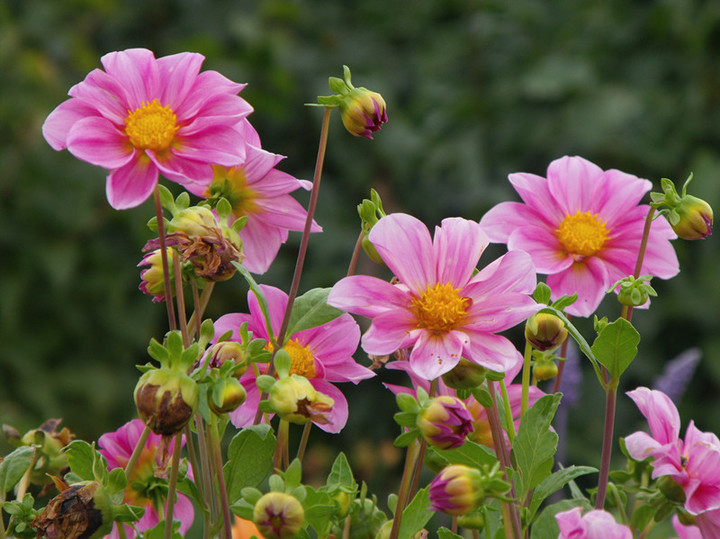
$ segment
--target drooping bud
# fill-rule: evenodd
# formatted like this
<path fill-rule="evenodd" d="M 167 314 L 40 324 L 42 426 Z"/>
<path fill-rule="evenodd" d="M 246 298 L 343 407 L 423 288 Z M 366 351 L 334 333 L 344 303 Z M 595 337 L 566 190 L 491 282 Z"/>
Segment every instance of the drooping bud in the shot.
<path fill-rule="evenodd" d="M 78 483 L 67 488 L 49 502 L 31 523 L 31 527 L 37 530 L 38 534 L 49 539 L 94 539 L 103 537 L 111 531 L 113 523 L 111 500 L 100 483 L 94 481 Z"/>
<path fill-rule="evenodd" d="M 187 423 L 197 409 L 199 396 L 197 384 L 193 379 L 181 372 L 167 368 L 148 370 L 142 375 L 135 388 L 134 397 L 140 419 L 156 434 L 165 435 L 171 435 L 180 431 Z"/>
<path fill-rule="evenodd" d="M 237 366 L 233 372 L 234 376 L 239 377 L 246 372 L 248 365 L 249 354 L 246 346 L 242 343 L 234 341 L 220 341 L 212 347 L 208 356 L 210 359 L 209 368 L 218 368 L 228 361 L 232 361 Z"/>
<path fill-rule="evenodd" d="M 556 348 L 564 342 L 567 337 L 568 333 L 564 323 L 560 318 L 551 313 L 537 313 L 527 320 L 525 328 L 525 337 L 535 348 L 542 351 L 551 350 Z"/>
<path fill-rule="evenodd" d="M 663 193 L 651 193 L 652 206 L 656 208 L 665 216 L 675 232 L 681 239 L 692 240 L 704 239 L 712 233 L 713 211 L 710 205 L 705 201 L 697 197 L 687 194 L 687 187 L 694 177 L 691 173 L 683 186 L 681 194 L 678 194 L 672 181 L 666 178 L 661 179 Z"/>
<path fill-rule="evenodd" d="M 292 538 L 300 531 L 305 519 L 304 510 L 300 501 L 293 496 L 282 492 L 270 492 L 261 497 L 255 506 L 253 513 L 253 520 L 259 531 L 268 539 L 279 539 Z"/>
<path fill-rule="evenodd" d="M 140 272 L 141 281 L 139 288 L 145 294 L 153 296 L 152 302 L 160 302 L 165 300 L 164 280 L 162 262 L 162 257 L 160 249 L 156 249 L 146 254 L 137 267 L 150 266 Z M 174 267 L 173 263 L 176 252 L 173 248 L 166 248 L 168 263 L 169 278 L 174 280 Z M 171 288 L 174 294 L 174 285 Z"/>
<path fill-rule="evenodd" d="M 344 65 L 344 78 L 330 77 L 329 81 L 330 89 L 338 95 L 318 97 L 318 103 L 325 106 L 335 106 L 339 107 L 343 124 L 352 135 L 372 139 L 372 133 L 377 132 L 388 119 L 385 101 L 379 93 L 371 91 L 363 87 L 357 88 L 352 85 L 350 69 Z"/>
<path fill-rule="evenodd" d="M 433 399 L 422 411 L 418 417 L 418 427 L 422 435 L 429 444 L 440 449 L 449 449 L 458 447 L 465 443 L 467 435 L 473 430 L 472 416 L 461 399 L 450 396 L 440 396 Z"/>
<path fill-rule="evenodd" d="M 67 455 L 62 449 L 72 441 L 74 436 L 67 427 L 57 432 L 61 419 L 49 419 L 37 428 L 27 432 L 17 441 L 17 445 L 38 445 L 35 462 L 30 475 L 30 481 L 34 484 L 42 485 L 50 483 L 49 475 L 56 476 L 62 476 L 67 471 L 68 465 Z"/>
<path fill-rule="evenodd" d="M 304 424 L 311 421 L 317 424 L 326 424 L 330 423 L 329 415 L 333 409 L 334 401 L 331 397 L 317 391 L 305 377 L 292 373 L 290 376 L 277 380 L 272 387 L 269 394 L 269 401 L 272 408 L 282 419 L 297 424 Z"/>
<path fill-rule="evenodd" d="M 461 358 L 457 365 L 451 370 L 442 375 L 443 382 L 450 388 L 458 390 L 472 389 L 482 384 L 485 380 L 487 372 L 486 368 L 465 358 Z"/>
<path fill-rule="evenodd" d="M 533 368 L 533 374 L 536 380 L 543 381 L 554 378 L 558 373 L 558 367 L 554 360 L 553 356 L 548 357 L 544 354 L 541 354 L 539 358 L 534 361 Z"/>
<path fill-rule="evenodd" d="M 455 516 L 465 515 L 473 510 L 485 497 L 485 491 L 481 484 L 481 472 L 477 469 L 457 464 L 446 467 L 431 483 L 429 489 L 429 496 L 432 503 L 431 509 Z"/>
<path fill-rule="evenodd" d="M 223 378 L 213 383 L 208 393 L 208 404 L 211 410 L 217 414 L 227 413 L 235 410 L 246 400 L 247 394 L 245 389 L 236 378 Z"/>

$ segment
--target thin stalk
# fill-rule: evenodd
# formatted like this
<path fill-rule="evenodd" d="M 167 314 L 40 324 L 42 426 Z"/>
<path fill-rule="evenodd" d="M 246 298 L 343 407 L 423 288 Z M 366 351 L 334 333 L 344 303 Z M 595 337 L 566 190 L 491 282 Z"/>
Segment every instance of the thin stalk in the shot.
<path fill-rule="evenodd" d="M 198 299 L 197 294 L 197 284 L 192 282 L 195 306 L 195 310 L 188 324 L 188 330 L 190 334 L 197 333 L 199 334 L 200 323 L 204 314 L 206 308 L 213 291 L 215 284 L 214 282 L 208 282 Z"/>
<path fill-rule="evenodd" d="M 268 368 L 267 374 L 272 376 L 274 372 L 274 357 L 277 351 L 283 347 L 293 305 L 299 289 L 300 278 L 302 273 L 308 246 L 310 234 L 318 199 L 324 161 L 327 145 L 331 108 L 325 108 L 322 123 L 318 152 L 316 160 L 312 189 L 304 228 L 299 249 L 288 299 L 281 326 L 276 339 L 278 346 L 273 348 L 273 355 Z M 259 407 L 254 419 L 254 424 L 258 424 L 262 416 L 262 412 Z M 262 392 L 260 396 L 260 401 L 265 399 L 266 393 Z"/>
<path fill-rule="evenodd" d="M 516 435 L 510 403 L 506 386 L 504 379 L 500 381 L 501 394 L 503 401 L 506 424 L 505 430 L 506 430 L 510 443 L 512 444 L 515 436 Z"/>
<path fill-rule="evenodd" d="M 119 539 L 127 539 L 127 536 L 125 531 L 125 527 L 124 523 L 118 522 L 116 522 L 116 527 L 118 531 L 118 535 Z"/>
<path fill-rule="evenodd" d="M 217 515 L 217 511 L 219 506 L 218 495 L 217 491 L 214 487 L 214 483 L 212 480 L 211 448 L 210 432 L 205 430 L 202 418 L 198 416 L 200 418 L 196 420 L 196 427 L 197 431 L 201 457 L 201 461 L 203 468 L 203 478 L 205 482 L 205 487 L 210 494 L 211 510 L 211 514 L 213 518 Z M 214 527 L 214 522 L 210 522 L 210 528 Z"/>
<path fill-rule="evenodd" d="M 29 467 L 24 474 L 19 483 L 18 488 L 16 494 L 16 500 L 21 501 L 24 497 L 30 482 L 30 477 L 31 473 L 39 458 L 40 455 L 36 447 L 34 450 L 34 454 Z M 0 515 L 0 522 L 2 519 Z"/>
<path fill-rule="evenodd" d="M 278 428 L 277 438 L 275 452 L 273 458 L 273 469 L 282 469 L 283 455 L 287 453 L 289 433 L 289 422 L 281 418 Z"/>
<path fill-rule="evenodd" d="M 190 338 L 188 333 L 186 311 L 181 271 L 180 260 L 179 256 L 173 256 L 173 267 L 175 279 L 175 284 L 177 308 L 177 315 L 184 346 L 187 348 L 190 344 Z"/>
<path fill-rule="evenodd" d="M 299 445 L 296 458 L 301 462 L 303 460 L 309 437 L 310 431 L 313 423 L 309 422 L 304 425 L 303 431 Z"/>
<path fill-rule="evenodd" d="M 402 509 L 407 503 L 408 497 L 412 482 L 415 463 L 419 455 L 419 444 L 413 441 L 407 448 L 405 463 L 401 480 L 400 488 L 398 494 L 398 501 L 393 520 L 393 524 L 389 539 L 397 539 L 399 534 L 402 517 Z"/>
<path fill-rule="evenodd" d="M 552 393 L 557 393 L 559 390 L 566 361 L 558 361 L 558 372 L 555 378 L 553 389 Z M 560 357 L 567 358 L 567 352 L 568 344 L 570 339 L 566 338 L 562 344 L 560 350 Z M 565 314 L 569 321 L 571 319 L 571 315 Z"/>
<path fill-rule="evenodd" d="M 150 433 L 150 428 L 146 426 L 137 442 L 132 454 L 126 465 L 124 470 L 127 477 L 130 478 L 139 458 L 141 453 L 144 448 Z"/>
<path fill-rule="evenodd" d="M 530 377 L 530 370 L 532 354 L 532 345 L 526 340 L 522 373 L 521 418 L 524 416 L 528 408 Z"/>
<path fill-rule="evenodd" d="M 165 516 L 164 539 L 171 539 L 173 530 L 173 518 L 177 484 L 180 455 L 181 441 L 181 433 L 175 435 L 170 475 L 168 485 L 168 495 Z"/>
<path fill-rule="evenodd" d="M 352 520 L 350 515 L 348 515 L 345 519 L 344 523 L 342 539 L 350 539 L 350 535 L 351 527 Z"/>
<path fill-rule="evenodd" d="M 211 451 L 216 474 L 221 506 L 223 521 L 223 529 L 225 539 L 232 539 L 232 520 L 224 477 L 222 462 L 222 458 L 217 423 L 214 415 L 210 426 L 212 446 Z"/>
<path fill-rule="evenodd" d="M 362 249 L 362 242 L 364 238 L 365 232 L 361 231 L 355 245 L 347 272 L 347 276 L 351 276 L 354 275 L 359 257 L 360 252 Z"/>
<path fill-rule="evenodd" d="M 167 255 L 167 250 L 165 234 L 164 220 L 159 193 L 159 187 L 156 186 L 153 194 L 156 213 L 162 265 L 163 273 L 163 278 L 165 301 L 167 308 L 168 320 L 170 330 L 176 330 L 177 326 L 172 299 L 172 293 L 171 284 L 169 278 L 169 267 Z"/>

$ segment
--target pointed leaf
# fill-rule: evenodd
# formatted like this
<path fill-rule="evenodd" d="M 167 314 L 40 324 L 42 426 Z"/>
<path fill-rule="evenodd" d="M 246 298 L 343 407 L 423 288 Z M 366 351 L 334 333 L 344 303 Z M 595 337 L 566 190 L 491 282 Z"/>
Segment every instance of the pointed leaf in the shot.
<path fill-rule="evenodd" d="M 343 452 L 340 452 L 334 462 L 327 480 L 326 485 L 327 490 L 331 492 L 340 488 L 349 491 L 355 491 L 357 487 L 357 484 L 354 478 L 353 473 L 346 456 Z"/>
<path fill-rule="evenodd" d="M 534 490 L 529 508 L 528 520 L 531 521 L 537 511 L 544 500 L 552 494 L 560 489 L 577 477 L 588 474 L 598 472 L 596 468 L 585 466 L 572 466 L 557 471 L 542 481 Z"/>
<path fill-rule="evenodd" d="M 8 492 L 18 483 L 32 463 L 35 450 L 29 446 L 23 446 L 17 448 L 5 457 L 0 463 L 0 500 L 4 499 L 4 495 Z"/>
<path fill-rule="evenodd" d="M 69 466 L 72 472 L 83 480 L 91 481 L 95 479 L 94 471 L 94 465 L 96 460 L 94 447 L 82 440 L 73 440 L 65 449 L 68 459 Z"/>
<path fill-rule="evenodd" d="M 605 326 L 600 332 L 591 348 L 598 361 L 607 368 L 613 380 L 618 380 L 620 376 L 630 364 L 637 354 L 637 346 L 640 340 L 640 335 L 630 322 L 623 318 L 619 319 Z"/>
<path fill-rule="evenodd" d="M 262 424 L 244 428 L 231 440 L 228 450 L 228 460 L 223 469 L 230 503 L 237 501 L 241 496 L 241 489 L 250 486 L 258 487 L 272 471 L 272 460 L 276 442 L 274 434 L 270 426 Z"/>
<path fill-rule="evenodd" d="M 344 312 L 327 304 L 327 299 L 331 288 L 316 288 L 307 292 L 295 300 L 290 317 L 288 328 L 286 335 L 291 336 L 297 332 L 319 326 L 331 321 L 343 314 Z"/>
<path fill-rule="evenodd" d="M 437 453 L 444 458 L 451 464 L 461 464 L 473 467 L 478 467 L 485 464 L 492 466 L 498 461 L 494 452 L 488 448 L 468 440 L 463 445 L 457 448 L 444 450 L 433 448 Z"/>
<path fill-rule="evenodd" d="M 427 487 L 418 491 L 414 498 L 402 513 L 402 520 L 398 537 L 401 539 L 410 539 L 416 534 L 421 531 L 434 514 L 430 509 L 429 491 Z"/>

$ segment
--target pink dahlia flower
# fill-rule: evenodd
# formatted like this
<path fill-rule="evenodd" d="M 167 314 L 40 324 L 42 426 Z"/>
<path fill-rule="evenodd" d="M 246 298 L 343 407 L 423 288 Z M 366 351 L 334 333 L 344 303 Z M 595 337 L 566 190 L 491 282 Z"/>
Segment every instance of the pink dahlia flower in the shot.
<path fill-rule="evenodd" d="M 698 526 L 692 525 L 685 525 L 681 523 L 677 515 L 673 515 L 672 520 L 673 527 L 675 531 L 678 535 L 678 539 L 703 539 L 703 535 Z M 706 537 L 711 537 L 714 535 L 706 535 Z"/>
<path fill-rule="evenodd" d="M 235 83 L 214 71 L 199 72 L 204 56 L 193 53 L 181 53 L 156 59 L 151 51 L 144 49 L 130 49 L 107 54 L 100 59 L 105 69 L 92 70 L 84 80 L 69 89 L 71 98 L 59 105 L 48 117 L 43 126 L 43 135 L 55 150 L 67 149 L 77 158 L 109 170 L 106 186 L 107 199 L 116 210 L 138 206 L 150 196 L 158 181 L 159 173 L 183 186 L 208 185 L 213 178 L 212 163 L 231 167 L 245 159 L 245 141 L 242 130 L 235 126 L 252 112 L 251 106 L 236 94 L 245 86 Z"/>
<path fill-rule="evenodd" d="M 575 508 L 555 514 L 556 520 L 560 529 L 558 539 L 632 539 L 633 536 L 631 531 L 628 527 L 616 522 L 614 518 L 609 512 L 602 510 L 593 510 L 582 516 L 582 507 L 575 507 Z"/>
<path fill-rule="evenodd" d="M 509 180 L 524 202 L 508 202 L 497 204 L 479 222 L 492 242 L 506 243 L 509 250 L 521 250 L 530 253 L 538 273 L 548 275 L 547 282 L 555 298 L 578 293 L 578 301 L 565 310 L 570 314 L 586 317 L 595 311 L 609 288 L 618 280 L 633 274 L 649 206 L 638 204 L 652 186 L 651 182 L 617 170 L 603 170 L 583 158 L 566 156 L 549 164 L 546 178 L 527 173 L 510 174 Z M 675 276 L 679 270 L 676 254 L 669 240 L 677 237 L 663 216 L 653 221 L 641 273 L 666 279 Z"/>
<path fill-rule="evenodd" d="M 625 437 L 625 444 L 629 455 L 636 460 L 652 459 L 653 470 L 652 477 L 668 476 L 683 488 L 685 494 L 685 509 L 694 516 L 720 507 L 720 441 L 714 434 L 699 431 L 691 420 L 683 440 L 679 438 L 680 420 L 676 407 L 663 392 L 641 387 L 627 393 L 648 421 L 651 433 L 637 432 Z"/>
<path fill-rule="evenodd" d="M 332 384 L 338 382 L 356 382 L 374 376 L 373 371 L 356 363 L 352 357 L 358 346 L 361 331 L 351 316 L 344 314 L 323 325 L 292 334 L 284 348 L 289 353 L 292 362 L 290 373 L 304 376 L 317 391 L 332 398 L 334 402 L 328 424 L 317 424 L 320 429 L 333 433 L 340 432 L 347 422 L 348 414 L 348 405 L 343 393 Z M 266 323 L 255 294 L 248 292 L 249 314 L 235 313 L 222 316 L 215 323 L 215 335 L 221 335 L 229 330 L 233 332 L 231 339 L 240 341 L 239 328 L 245 321 L 254 337 L 269 340 Z M 255 382 L 254 368 L 250 368 L 240 379 L 247 392 L 247 399 L 239 408 L 230 414 L 230 419 L 236 427 L 243 427 L 253 424 L 259 402 L 259 392 Z M 274 333 L 279 331 L 288 299 L 288 295 L 275 287 L 260 285 L 268 304 L 271 326 Z M 261 371 L 266 371 L 266 365 L 259 365 Z"/>
<path fill-rule="evenodd" d="M 371 276 L 353 276 L 342 279 L 331 290 L 328 303 L 338 308 L 372 319 L 372 325 L 362 340 L 363 349 L 369 354 L 384 356 L 404 348 L 412 348 L 409 359 L 411 368 L 421 377 L 431 380 L 452 369 L 462 357 L 498 372 L 508 371 L 518 362 L 518 352 L 509 340 L 496 334 L 520 323 L 537 311 L 537 305 L 529 295 L 534 289 L 537 280 L 530 256 L 520 251 L 508 253 L 473 276 L 477 263 L 489 241 L 477 223 L 459 218 L 444 219 L 433 240 L 423 222 L 407 214 L 392 214 L 381 219 L 371 230 L 369 238 L 383 260 L 400 281 L 397 285 Z"/>
<path fill-rule="evenodd" d="M 245 257 L 243 264 L 251 273 L 261 274 L 266 272 L 275 258 L 281 245 L 288 239 L 288 231 L 303 231 L 308 213 L 289 193 L 301 188 L 308 190 L 312 188 L 312 183 L 304 180 L 300 180 L 274 167 L 285 157 L 260 149 L 258 139 L 257 144 L 247 144 L 246 149 L 246 158 L 242 163 L 232 167 L 214 166 L 214 181 L 207 187 L 194 185 L 187 188 L 194 193 L 207 198 L 224 197 L 231 203 L 233 218 L 248 217 L 247 223 L 239 233 L 243 243 Z M 319 232 L 323 229 L 313 221 L 311 232 Z"/>
<path fill-rule="evenodd" d="M 134 525 L 139 533 L 152 528 L 160 522 L 161 516 L 158 510 L 165 511 L 162 499 L 150 499 L 145 494 L 153 493 L 153 489 L 136 490 L 135 485 L 151 486 L 155 479 L 155 472 L 160 464 L 161 455 L 159 451 L 162 437 L 151 432 L 134 469 L 129 478 L 123 502 L 145 508 L 144 516 Z M 110 470 L 126 466 L 145 428 L 142 420 L 136 419 L 127 423 L 114 432 L 104 434 L 98 439 L 99 451 L 106 459 Z M 190 527 L 194 519 L 194 510 L 191 501 L 182 494 L 178 494 L 173 513 L 174 519 L 180 521 L 180 533 L 184 535 Z M 132 538 L 138 536 L 130 525 L 124 525 L 126 536 Z M 115 522 L 110 538 L 116 539 L 120 536 Z M 155 493 L 159 495 L 159 489 L 154 489 Z"/>

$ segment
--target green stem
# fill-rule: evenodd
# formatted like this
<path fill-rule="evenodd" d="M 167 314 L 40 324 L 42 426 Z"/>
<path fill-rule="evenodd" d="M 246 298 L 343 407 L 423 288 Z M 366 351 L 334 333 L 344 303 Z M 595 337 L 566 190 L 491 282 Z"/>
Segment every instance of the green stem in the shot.
<path fill-rule="evenodd" d="M 144 448 L 150 433 L 150 428 L 146 426 L 137 442 L 132 454 L 126 465 L 124 470 L 126 476 L 129 479 L 133 472 L 141 453 Z"/>
<path fill-rule="evenodd" d="M 198 299 L 197 294 L 197 284 L 193 282 L 192 284 L 194 293 L 195 310 L 188 325 L 188 332 L 192 334 L 197 332 L 199 335 L 200 322 L 213 291 L 215 284 L 214 282 L 208 282 Z"/>
<path fill-rule="evenodd" d="M 180 260 L 180 256 L 173 256 L 173 268 L 175 279 L 175 284 L 177 308 L 177 315 L 184 346 L 187 348 L 190 344 L 190 339 L 187 324 L 186 310 L 182 280 Z"/>
<path fill-rule="evenodd" d="M 393 524 L 389 539 L 397 539 L 399 534 L 402 517 L 402 509 L 406 506 L 413 478 L 413 472 L 415 467 L 415 463 L 419 455 L 419 444 L 413 441 L 407 448 L 405 464 L 398 494 L 398 500 L 393 520 Z"/>
<path fill-rule="evenodd" d="M 600 471 L 596 503 L 595 505 L 596 509 L 603 509 L 605 504 L 605 500 L 610 468 L 610 462 L 612 454 L 615 409 L 616 403 L 616 387 L 608 387 L 606 395 L 606 408 Z"/>
<path fill-rule="evenodd" d="M 347 272 L 347 276 L 351 276 L 354 275 L 359 257 L 360 252 L 362 249 L 362 242 L 364 238 L 364 233 L 365 232 L 361 231 L 355 245 Z"/>
<path fill-rule="evenodd" d="M 296 458 L 301 462 L 303 460 L 309 437 L 310 431 L 313 423 L 309 422 L 305 424 L 299 445 Z"/>
<path fill-rule="evenodd" d="M 569 341 L 570 340 L 566 338 L 564 342 L 562 343 L 560 351 L 560 356 L 566 360 L 558 362 L 558 373 L 555 379 L 553 387 L 553 393 L 557 393 L 559 390 L 566 361 L 567 359 L 567 350 Z M 568 320 L 571 320 L 571 315 L 567 315 Z"/>
<path fill-rule="evenodd" d="M 168 495 L 165 516 L 164 539 L 171 539 L 173 530 L 173 518 L 177 483 L 181 444 L 181 433 L 175 434 L 170 475 L 168 486 Z"/>
<path fill-rule="evenodd" d="M 287 420 L 281 419 L 278 427 L 278 431 L 275 452 L 273 458 L 273 469 L 282 469 L 283 455 L 287 453 L 289 434 L 289 423 Z"/>
<path fill-rule="evenodd" d="M 16 499 L 21 502 L 24 497 L 30 482 L 30 475 L 40 456 L 39 452 L 36 447 L 29 467 L 23 475 L 18 486 L 16 494 Z M 1 519 L 1 511 L 0 513 L 0 521 Z"/>
<path fill-rule="evenodd" d="M 532 345 L 526 341 L 524 355 L 522 375 L 521 411 L 521 418 L 524 416 L 528 408 L 530 377 L 530 372 L 532 353 Z"/>
<path fill-rule="evenodd" d="M 177 326 L 172 299 L 172 291 L 169 276 L 169 266 L 168 262 L 166 240 L 165 235 L 164 218 L 159 193 L 159 184 L 156 186 L 153 194 L 156 213 L 159 240 L 163 273 L 163 280 L 165 299 L 167 310 L 169 326 L 170 330 L 176 330 Z"/>
<path fill-rule="evenodd" d="M 514 423 L 506 385 L 504 379 L 500 381 L 501 394 L 503 401 L 505 416 L 506 425 L 505 429 L 508 435 L 509 440 L 512 445 L 515 435 L 516 435 Z"/>
<path fill-rule="evenodd" d="M 116 527 L 118 531 L 118 535 L 119 539 L 127 539 L 127 536 L 125 531 L 125 527 L 124 523 L 118 522 L 116 522 Z"/>
<path fill-rule="evenodd" d="M 210 428 L 212 445 L 211 449 L 220 498 L 223 521 L 224 539 L 232 539 L 232 516 L 230 510 L 223 470 L 221 449 L 216 417 L 213 414 L 209 428 Z"/>

